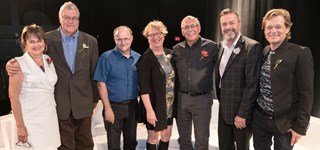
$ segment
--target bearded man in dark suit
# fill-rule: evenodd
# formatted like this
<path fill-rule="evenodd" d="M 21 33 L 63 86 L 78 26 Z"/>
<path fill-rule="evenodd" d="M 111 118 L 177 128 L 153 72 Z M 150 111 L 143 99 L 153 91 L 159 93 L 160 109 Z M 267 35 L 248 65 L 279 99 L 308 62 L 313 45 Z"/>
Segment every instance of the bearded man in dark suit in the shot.
<path fill-rule="evenodd" d="M 252 135 L 252 131 L 250 125 L 255 101 L 257 97 L 259 78 L 259 71 L 262 54 L 261 45 L 256 41 L 245 36 L 240 33 L 241 23 L 237 12 L 228 8 L 221 11 L 220 16 L 220 21 L 221 31 L 225 39 L 220 44 L 219 49 L 218 62 L 215 68 L 216 86 L 217 96 L 220 104 L 219 109 L 218 129 L 219 147 L 220 150 L 248 150 L 250 146 L 249 142 Z"/>

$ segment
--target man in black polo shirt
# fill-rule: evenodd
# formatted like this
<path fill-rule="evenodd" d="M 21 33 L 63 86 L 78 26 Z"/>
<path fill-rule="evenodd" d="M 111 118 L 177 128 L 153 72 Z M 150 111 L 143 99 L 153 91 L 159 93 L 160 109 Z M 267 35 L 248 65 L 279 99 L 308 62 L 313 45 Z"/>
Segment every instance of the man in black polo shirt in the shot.
<path fill-rule="evenodd" d="M 181 23 L 181 31 L 186 40 L 178 44 L 173 47 L 173 58 L 177 73 L 178 106 L 177 119 L 177 124 L 179 135 L 178 141 L 181 149 L 184 150 L 193 150 L 191 139 L 192 121 L 194 126 L 195 144 L 195 149 L 200 150 L 208 150 L 209 144 L 211 109 L 213 103 L 213 99 L 211 94 L 213 82 L 213 71 L 216 61 L 218 51 L 216 43 L 208 39 L 202 38 L 200 35 L 201 28 L 199 20 L 195 17 L 191 16 L 186 16 Z"/>

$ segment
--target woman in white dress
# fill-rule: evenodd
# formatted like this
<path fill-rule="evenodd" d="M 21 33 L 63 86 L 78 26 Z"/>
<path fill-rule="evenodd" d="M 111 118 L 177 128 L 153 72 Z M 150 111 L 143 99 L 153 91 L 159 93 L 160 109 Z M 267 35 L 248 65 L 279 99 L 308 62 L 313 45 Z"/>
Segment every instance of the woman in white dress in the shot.
<path fill-rule="evenodd" d="M 43 54 L 46 47 L 46 42 L 44 30 L 39 26 L 33 24 L 25 27 L 24 28 L 21 35 L 21 46 L 25 53 L 20 57 L 16 57 L 17 62 L 21 69 L 19 73 L 10 76 L 9 81 L 9 94 L 13 116 L 14 114 L 12 141 L 13 145 L 13 149 L 18 149 L 20 147 L 31 145 L 33 150 L 53 150 L 60 146 L 60 139 L 57 115 L 56 110 L 56 105 L 54 97 L 54 86 L 57 81 L 57 77 L 54 66 L 51 59 L 48 55 Z"/>

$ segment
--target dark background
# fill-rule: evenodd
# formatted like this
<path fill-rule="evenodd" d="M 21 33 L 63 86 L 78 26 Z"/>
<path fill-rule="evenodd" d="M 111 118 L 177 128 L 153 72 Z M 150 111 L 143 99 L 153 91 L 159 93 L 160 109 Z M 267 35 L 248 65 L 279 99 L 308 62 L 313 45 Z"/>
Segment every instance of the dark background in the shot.
<path fill-rule="evenodd" d="M 221 41 L 217 37 L 220 33 L 219 26 L 219 22 L 216 21 L 221 10 L 218 6 L 227 0 L 79 0 L 74 2 L 80 10 L 80 24 L 79 29 L 92 35 L 98 38 L 100 54 L 114 47 L 113 32 L 114 28 L 120 25 L 127 25 L 133 30 L 134 38 L 132 48 L 140 53 L 147 49 L 148 43 L 141 33 L 147 23 L 155 19 L 160 20 L 167 26 L 169 33 L 166 37 L 165 46 L 170 48 L 177 43 L 184 40 L 181 34 L 180 25 L 181 19 L 187 15 L 192 15 L 198 18 L 201 23 L 201 35 L 215 41 Z M 19 44 L 19 38 L 23 26 L 33 23 L 40 25 L 47 31 L 59 28 L 58 14 L 59 8 L 66 1 L 58 0 L 0 0 L 0 100 L 0 115 L 6 114 L 11 110 L 7 92 L 8 84 L 8 77 L 5 71 L 5 63 L 11 58 L 22 54 Z M 315 94 L 314 107 L 312 111 L 314 116 L 320 117 L 320 103 L 319 90 L 320 86 L 319 71 L 319 62 L 320 48 L 316 35 L 320 35 L 319 28 L 320 24 L 317 18 L 319 14 L 316 7 L 315 1 L 287 0 L 256 0 L 254 13 L 250 14 L 254 16 L 254 24 L 253 33 L 247 36 L 255 39 L 260 42 L 265 46 L 267 44 L 261 29 L 261 23 L 263 15 L 271 8 L 286 8 L 291 14 L 293 24 L 291 41 L 300 45 L 308 46 L 312 51 L 315 67 Z M 267 8 L 266 3 L 272 4 Z M 180 41 L 175 39 L 180 37 Z"/>

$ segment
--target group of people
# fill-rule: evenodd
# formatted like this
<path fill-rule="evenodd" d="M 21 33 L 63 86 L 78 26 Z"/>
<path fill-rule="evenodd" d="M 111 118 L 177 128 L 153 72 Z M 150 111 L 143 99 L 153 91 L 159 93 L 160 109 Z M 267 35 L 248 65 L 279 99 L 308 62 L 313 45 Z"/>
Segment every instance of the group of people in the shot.
<path fill-rule="evenodd" d="M 209 150 L 209 144 L 211 111 L 213 103 L 212 89 L 214 85 L 219 102 L 219 111 L 218 128 L 219 150 L 249 150 L 249 139 L 253 136 L 254 146 L 257 150 L 270 149 L 274 136 L 274 149 L 291 149 L 307 131 L 313 100 L 313 82 L 314 74 L 313 61 L 310 49 L 289 42 L 291 24 L 289 12 L 283 9 L 272 9 L 263 17 L 262 28 L 269 45 L 263 49 L 260 43 L 241 34 L 241 22 L 237 12 L 228 8 L 220 12 L 220 24 L 223 41 L 219 44 L 200 36 L 201 28 L 199 20 L 192 16 L 187 16 L 181 20 L 181 31 L 186 40 L 170 48 L 164 47 L 165 38 L 168 33 L 167 27 L 160 20 L 153 20 L 146 25 L 142 33 L 149 43 L 147 50 L 141 55 L 132 49 L 133 35 L 132 30 L 127 26 L 118 26 L 113 32 L 115 47 L 105 52 L 99 58 L 97 39 L 79 30 L 80 11 L 74 3 L 66 2 L 61 7 L 59 13 L 60 28 L 45 34 L 40 26 L 34 24 L 24 27 L 21 36 L 21 46 L 25 52 L 23 56 L 10 60 L 7 64 L 7 70 L 10 76 L 9 83 L 9 93 L 14 119 L 14 129 L 13 140 L 14 146 L 32 146 L 34 150 L 92 150 L 94 146 L 91 130 L 91 116 L 97 100 L 101 99 L 104 107 L 103 114 L 105 128 L 107 133 L 108 150 L 120 150 L 121 134 L 123 135 L 123 150 L 135 150 L 137 145 L 136 132 L 138 119 L 146 125 L 148 135 L 146 146 L 147 150 L 167 150 L 172 132 L 172 126 L 175 118 L 179 134 L 178 142 L 181 150 Z M 195 145 L 192 144 L 192 125 L 194 127 Z"/>

